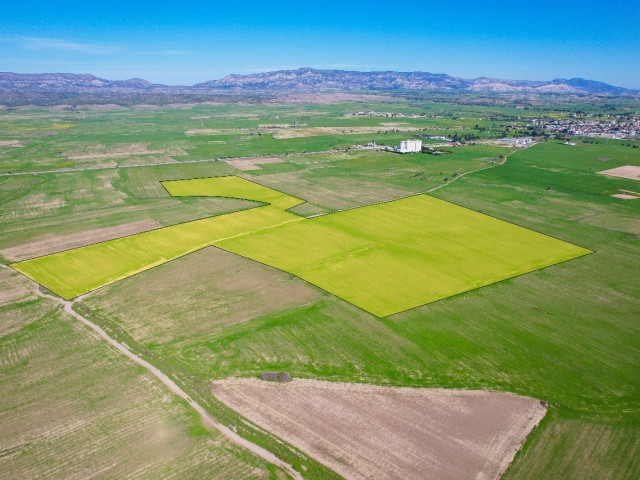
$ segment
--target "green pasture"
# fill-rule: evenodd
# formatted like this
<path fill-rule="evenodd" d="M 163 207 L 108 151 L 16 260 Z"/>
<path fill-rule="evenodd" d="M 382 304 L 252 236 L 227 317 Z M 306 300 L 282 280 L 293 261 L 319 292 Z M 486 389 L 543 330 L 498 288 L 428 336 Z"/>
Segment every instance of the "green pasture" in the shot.
<path fill-rule="evenodd" d="M 526 110 L 505 106 L 465 105 L 416 100 L 411 102 L 338 103 L 330 105 L 204 105 L 188 107 L 89 109 L 55 111 L 22 109 L 18 112 L 0 112 L 0 140 L 20 141 L 20 147 L 0 147 L 0 173 L 35 172 L 46 170 L 97 168 L 132 165 L 151 165 L 196 160 L 254 155 L 283 155 L 294 153 L 350 149 L 354 144 L 374 140 L 380 144 L 397 145 L 399 141 L 416 135 L 427 137 L 433 135 L 473 135 L 477 138 L 495 137 L 504 131 L 504 125 L 519 118 L 546 116 L 548 108 L 540 106 Z M 349 133 L 290 138 L 275 138 L 271 131 L 260 126 L 274 124 L 296 125 L 302 127 L 380 127 L 379 131 L 368 133 Z M 352 117 L 351 112 L 372 110 L 379 112 L 411 113 L 425 115 L 417 118 Z M 109 153 L 134 144 L 145 145 L 152 154 L 133 150 L 127 155 L 109 157 Z M 420 128 L 414 133 L 389 131 L 389 123 L 397 123 L 399 127 Z M 197 134 L 187 133 L 195 130 L 205 131 Z M 561 117 L 567 113 L 563 111 L 554 115 Z"/>
<path fill-rule="evenodd" d="M 212 378 L 259 376 L 262 371 L 290 371 L 295 377 L 401 386 L 485 389 L 516 393 L 548 401 L 550 410 L 505 475 L 504 479 L 637 479 L 640 468 L 640 378 L 637 373 L 640 344 L 638 262 L 640 203 L 609 197 L 620 188 L 633 190 L 636 181 L 599 176 L 596 171 L 628 164 L 640 165 L 640 152 L 611 142 L 568 147 L 551 141 L 513 154 L 505 164 L 468 175 L 432 194 L 439 198 L 588 248 L 595 253 L 381 319 L 329 294 L 276 312 L 247 314 L 246 320 L 229 325 L 223 319 L 246 312 L 246 303 L 234 308 L 211 300 L 208 306 L 194 300 L 194 286 L 182 283 L 177 287 L 165 279 L 187 274 L 186 257 L 112 285 L 87 298 L 77 307 L 136 351 L 153 353 L 152 361 L 167 372 L 223 422 L 294 463 L 301 458 L 279 442 L 248 426 L 237 414 L 215 401 L 208 390 Z M 322 174 L 325 185 L 348 185 L 365 194 L 362 181 L 347 183 L 345 171 L 338 167 L 313 170 L 314 180 Z M 179 325 L 179 334 L 168 340 L 151 328 L 143 338 L 137 334 L 142 317 L 147 325 Z M 360 176 L 375 175 L 382 184 L 402 177 L 382 177 L 373 157 L 362 161 Z M 279 188 L 305 198 L 296 177 L 277 174 Z M 259 275 L 262 266 L 238 256 L 236 269 L 249 278 Z M 289 296 L 297 279 L 274 269 L 280 276 L 282 296 Z M 202 311 L 210 322 L 217 322 L 218 328 L 202 331 Z M 308 478 L 330 478 L 315 472 Z M 317 188 L 316 181 L 307 189 L 307 194 Z M 406 170 L 407 188 L 413 184 Z M 438 171 L 449 168 L 444 162 Z"/>
<path fill-rule="evenodd" d="M 301 219 L 301 217 L 286 212 L 278 206 L 269 205 L 258 208 L 197 220 L 75 249 L 12 264 L 12 267 L 64 298 L 69 299 L 161 264 L 222 240 L 272 226 Z M 210 196 L 229 196 L 229 186 L 238 187 L 239 198 L 250 198 L 254 194 L 257 202 L 269 198 L 284 206 L 293 206 L 299 203 L 298 199 L 276 192 L 240 178 L 220 177 L 195 182 L 191 193 L 202 197 L 208 194 L 202 189 L 205 184 Z M 180 194 L 186 191 L 182 182 L 168 182 L 168 188 Z M 216 192 L 217 184 L 222 188 Z"/>
<path fill-rule="evenodd" d="M 232 376 L 259 376 L 262 371 L 288 371 L 296 377 L 402 386 L 483 389 L 511 392 L 548 401 L 549 411 L 504 475 L 504 479 L 637 479 L 640 468 L 640 376 L 636 373 L 640 351 L 638 252 L 640 229 L 640 202 L 610 197 L 622 189 L 638 191 L 638 181 L 601 176 L 596 172 L 624 165 L 640 165 L 640 151 L 618 140 L 576 138 L 574 148 L 552 140 L 512 154 L 509 149 L 471 144 L 440 157 L 357 151 L 281 157 L 285 161 L 242 174 L 272 188 L 268 193 L 252 183 L 230 180 L 214 189 L 211 181 L 171 183 L 167 180 L 234 175 L 233 167 L 223 162 L 179 163 L 188 159 L 319 150 L 367 139 L 392 142 L 404 134 L 345 135 L 276 140 L 270 134 L 184 135 L 189 128 L 253 128 L 262 123 L 305 123 L 309 126 L 377 124 L 378 118 L 345 119 L 344 112 L 360 110 L 416 112 L 435 116 L 422 120 L 400 120 L 427 128 L 432 135 L 472 131 L 474 125 L 496 129 L 509 116 L 563 115 L 577 109 L 600 111 L 598 105 L 547 105 L 516 107 L 413 102 L 272 106 L 217 105 L 177 108 L 62 111 L 0 112 L 0 139 L 24 141 L 22 147 L 0 149 L 0 172 L 151 162 L 154 156 L 73 161 L 65 157 L 79 145 L 146 142 L 151 150 L 181 148 L 188 154 L 171 157 L 177 164 L 0 178 L 0 248 L 148 218 L 170 227 L 16 265 L 73 296 L 87 289 L 114 282 L 73 306 L 177 381 L 217 419 L 294 464 L 308 478 L 331 478 L 331 474 L 290 446 L 253 427 L 210 395 L 210 380 Z M 342 242 L 353 258 L 334 262 L 352 269 L 375 235 L 394 241 L 402 235 L 385 225 L 386 214 L 373 206 L 304 220 L 283 210 L 291 204 L 281 191 L 307 201 L 291 211 L 309 215 L 372 204 L 438 188 L 431 196 L 466 207 L 464 216 L 452 207 L 436 227 L 444 234 L 453 211 L 468 220 L 484 214 L 530 229 L 521 235 L 529 242 L 543 241 L 536 232 L 586 247 L 594 253 L 380 319 L 295 277 L 313 273 L 331 278 L 329 264 L 321 265 L 323 241 Z M 61 400 L 88 398 L 88 407 L 118 395 L 117 387 L 69 386 L 51 373 L 52 366 L 69 364 L 64 347 L 79 345 L 77 335 L 59 334 L 67 320 L 40 310 L 45 301 L 18 301 L 0 309 L 4 324 L 3 374 L 28 418 L 49 418 L 52 414 L 40 411 L 35 388 L 54 377 Z M 299 264 L 298 243 L 307 249 L 310 270 L 289 274 L 237 255 L 231 264 L 237 283 L 207 281 L 217 276 L 217 265 L 209 265 L 209 277 L 199 277 L 187 266 L 190 256 L 168 261 L 219 239 L 229 249 L 260 245 L 295 227 L 319 236 L 314 254 L 312 238 L 287 238 L 294 250 L 270 242 L 267 251 L 242 252 L 257 260 L 270 254 L 279 263 Z M 111 423 L 87 431 L 81 442 L 62 446 L 49 442 L 52 464 L 59 465 L 59 451 L 86 451 L 78 445 L 104 440 Z M 286 308 L 256 299 L 254 278 L 260 278 L 270 271 L 263 281 L 278 286 L 274 297 L 291 299 Z M 11 454 L 1 458 L 12 470 L 42 462 L 42 449 L 27 444 L 18 462 Z M 495 246 L 510 253 L 495 260 L 507 269 L 522 255 L 520 245 L 499 244 Z M 342 221 L 358 211 L 371 213 L 355 219 L 364 236 L 343 227 Z M 459 244 L 441 241 L 452 252 L 439 260 L 466 265 L 454 252 Z M 102 358 L 80 348 L 77 364 Z M 413 258 L 420 263 L 435 252 L 416 247 Z M 411 209 L 413 223 L 427 222 L 426 211 Z M 543 237 L 554 249 L 575 248 L 553 238 Z M 390 243 L 389 252 L 402 260 L 406 251 Z M 298 298 L 299 288 L 312 289 L 316 295 Z M 418 196 L 423 205 L 439 205 L 435 199 Z M 490 262 L 485 248 L 474 262 Z M 18 323 L 32 317 L 39 330 Z M 289 221 L 273 230 L 241 235 Z M 499 155 L 509 156 L 507 163 L 494 162 Z M 33 376 L 12 378 L 27 369 Z M 68 128 L 54 128 L 54 124 L 74 124 Z M 469 249 L 482 250 L 469 240 Z M 160 333 L 178 332 L 166 339 Z M 380 232 L 369 232 L 375 222 Z"/>
<path fill-rule="evenodd" d="M 586 254 L 588 250 L 426 195 L 418 195 L 395 201 L 330 214 L 219 242 L 220 247 L 294 274 L 375 315 L 383 317 Z"/>
<path fill-rule="evenodd" d="M 14 268 L 67 299 L 75 297 L 210 245 L 214 245 L 296 275 L 373 314 L 383 317 L 586 254 L 588 250 L 561 241 L 425 195 L 414 196 L 399 200 L 303 220 L 283 210 L 303 203 L 299 199 L 238 177 L 220 177 L 163 182 L 164 187 L 174 196 L 220 196 L 260 201 L 267 206 L 181 224 L 14 264 Z"/>

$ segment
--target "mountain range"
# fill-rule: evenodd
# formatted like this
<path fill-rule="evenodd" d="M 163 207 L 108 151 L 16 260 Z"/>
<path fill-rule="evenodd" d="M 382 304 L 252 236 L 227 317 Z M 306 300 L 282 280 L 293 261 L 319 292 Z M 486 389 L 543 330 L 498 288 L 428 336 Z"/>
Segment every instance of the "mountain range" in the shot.
<path fill-rule="evenodd" d="M 507 80 L 482 77 L 474 79 L 465 79 L 443 74 L 436 74 L 425 72 L 405 72 L 387 71 L 369 72 L 334 70 L 318 70 L 310 68 L 302 68 L 295 70 L 285 70 L 245 75 L 232 74 L 221 79 L 204 82 L 193 86 L 197 89 L 228 89 L 256 91 L 271 90 L 298 92 L 329 90 L 340 91 L 396 91 L 400 90 L 490 92 L 560 93 L 585 94 L 633 95 L 639 91 L 614 86 L 600 82 L 578 78 L 547 81 Z"/>
<path fill-rule="evenodd" d="M 0 73 L 0 103 L 17 104 L 23 97 L 26 104 L 48 96 L 81 99 L 82 94 L 106 94 L 115 99 L 118 95 L 151 94 L 175 96 L 186 95 L 197 99 L 207 95 L 277 95 L 291 93 L 351 92 L 362 93 L 439 92 L 493 94 L 503 93 L 524 94 L 592 95 L 601 96 L 640 96 L 640 91 L 610 85 L 606 83 L 578 78 L 541 81 L 496 79 L 483 77 L 472 79 L 459 78 L 444 74 L 421 72 L 376 71 L 370 72 L 302 68 L 295 70 L 284 70 L 244 75 L 232 74 L 217 80 L 212 80 L 190 86 L 176 86 L 157 84 L 138 78 L 126 80 L 108 80 L 87 74 L 53 73 L 32 74 Z"/>

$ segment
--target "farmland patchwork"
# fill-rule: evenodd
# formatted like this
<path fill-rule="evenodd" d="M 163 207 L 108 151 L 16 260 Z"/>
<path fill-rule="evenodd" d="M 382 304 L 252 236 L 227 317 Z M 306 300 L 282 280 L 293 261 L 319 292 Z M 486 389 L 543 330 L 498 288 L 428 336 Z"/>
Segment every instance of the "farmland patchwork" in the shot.
<path fill-rule="evenodd" d="M 286 211 L 304 201 L 238 177 L 212 178 L 163 182 L 165 187 L 172 196 L 203 196 L 241 198 L 263 203 L 251 209 L 176 225 L 13 264 L 14 268 L 66 299 L 70 299 L 205 247 L 213 245 L 293 274 L 369 312 L 382 317 L 588 254 L 588 250 L 424 194 L 306 219 Z"/>

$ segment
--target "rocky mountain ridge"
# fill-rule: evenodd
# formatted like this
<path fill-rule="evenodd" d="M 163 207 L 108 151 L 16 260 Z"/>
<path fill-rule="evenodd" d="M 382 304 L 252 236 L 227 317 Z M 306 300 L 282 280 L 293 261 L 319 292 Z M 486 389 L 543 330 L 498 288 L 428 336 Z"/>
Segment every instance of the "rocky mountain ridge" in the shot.
<path fill-rule="evenodd" d="M 440 93 L 445 95 L 453 93 L 484 95 L 552 95 L 606 97 L 628 96 L 640 98 L 640 90 L 627 89 L 596 81 L 577 78 L 546 81 L 510 80 L 487 78 L 465 79 L 443 74 L 424 72 L 318 70 L 311 68 L 294 69 L 244 75 L 232 74 L 220 79 L 207 81 L 191 86 L 177 86 L 157 84 L 138 78 L 123 80 L 109 80 L 88 74 L 54 73 L 26 74 L 0 72 L 0 105 L 43 105 L 67 103 L 75 104 L 112 102 L 125 104 L 154 103 L 197 102 L 234 97 L 270 98 L 293 94 L 342 93 L 366 93 L 396 95 Z"/>
<path fill-rule="evenodd" d="M 495 79 L 484 77 L 473 79 L 465 79 L 443 74 L 435 74 L 427 72 L 413 72 L 379 71 L 370 72 L 335 70 L 320 70 L 309 68 L 302 68 L 295 70 L 284 70 L 244 75 L 232 74 L 220 79 L 207 81 L 191 86 L 177 86 L 154 84 L 144 79 L 136 78 L 125 80 L 108 80 L 87 74 L 51 73 L 34 74 L 0 73 L 0 89 L 120 89 L 165 90 L 171 89 L 200 91 L 209 90 L 263 91 L 268 90 L 292 92 L 327 91 L 396 91 L 401 90 L 491 92 L 507 92 L 630 95 L 639 93 L 639 91 L 618 87 L 601 82 L 577 78 L 546 81 L 514 80 Z"/>

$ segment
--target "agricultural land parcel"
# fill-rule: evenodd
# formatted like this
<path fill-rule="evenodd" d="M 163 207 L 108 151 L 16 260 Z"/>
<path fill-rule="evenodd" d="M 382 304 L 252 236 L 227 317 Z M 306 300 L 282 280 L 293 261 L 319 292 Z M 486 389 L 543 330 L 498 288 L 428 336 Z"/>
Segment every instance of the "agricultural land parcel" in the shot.
<path fill-rule="evenodd" d="M 255 423 L 298 446 L 346 478 L 357 479 L 456 480 L 466 478 L 496 479 L 500 477 L 530 432 L 544 416 L 546 410 L 539 400 L 502 393 L 435 389 L 413 389 L 349 384 L 298 379 L 286 384 L 267 383 L 256 379 L 229 379 L 213 382 L 212 393 Z"/>
<path fill-rule="evenodd" d="M 165 182 L 164 186 L 173 196 L 220 196 L 265 202 L 267 207 L 201 220 L 17 263 L 13 267 L 60 295 L 68 299 L 209 245 L 215 245 L 296 275 L 378 316 L 382 317 L 583 255 L 588 254 L 587 250 L 425 195 L 359 208 L 304 220 L 284 211 L 301 203 L 299 199 L 237 177 L 214 178 Z"/>
<path fill-rule="evenodd" d="M 15 268 L 66 299 L 72 298 L 113 282 L 215 243 L 220 240 L 282 223 L 298 220 L 302 218 L 286 212 L 285 209 L 296 205 L 302 201 L 237 177 L 222 177 L 215 180 L 220 196 L 247 198 L 269 204 L 261 208 L 193 221 L 114 240 L 67 251 L 14 264 Z M 169 190 L 178 195 L 206 195 L 203 183 L 208 186 L 212 180 L 194 180 L 193 183 L 173 182 L 165 184 Z"/>
<path fill-rule="evenodd" d="M 61 310 L 55 302 L 35 296 L 32 284 L 23 277 L 6 269 L 0 269 L 0 424 L 0 478 L 46 479 L 51 478 L 86 478 L 97 475 L 106 478 L 188 478 L 205 476 L 209 478 L 268 478 L 270 473 L 267 465 L 232 444 L 220 434 L 205 430 L 186 404 L 171 397 L 156 379 L 127 360 Z"/>
<path fill-rule="evenodd" d="M 219 277 L 220 256 L 204 262 L 205 249 L 104 288 L 76 305 L 136 351 L 153 354 L 150 360 L 175 378 L 213 414 L 300 467 L 300 457 L 209 397 L 210 379 L 231 376 L 254 376 L 265 370 L 290 370 L 294 376 L 395 385 L 493 389 L 549 400 L 549 412 L 506 474 L 506 478 L 637 479 L 640 448 L 637 299 L 639 205 L 609 197 L 622 189 L 638 191 L 636 181 L 597 175 L 607 157 L 607 167 L 639 165 L 638 152 L 615 140 L 580 141 L 572 148 L 551 142 L 511 155 L 507 164 L 466 176 L 433 195 L 596 251 L 591 255 L 380 320 L 320 291 L 308 296 L 309 285 L 273 268 L 268 276 L 281 294 L 297 302 L 258 307 L 243 287 L 248 279 L 267 275 L 268 267 L 227 253 L 223 265 L 235 274 L 232 286 Z M 505 115 L 539 116 L 545 112 L 499 107 L 446 105 L 345 104 L 278 107 L 207 106 L 178 108 L 28 112 L 8 112 L 2 116 L 2 136 L 20 140 L 23 146 L 0 149 L 3 171 L 34 171 L 59 168 L 151 162 L 153 155 L 124 158 L 69 160 L 57 155 L 82 142 L 106 144 L 149 143 L 149 151 L 181 146 L 190 155 L 174 157 L 176 161 L 222 156 L 310 151 L 371 140 L 393 143 L 408 134 L 332 136 L 274 141 L 269 135 L 197 136 L 185 141 L 184 130 L 201 126 L 189 116 L 209 115 L 203 126 L 214 128 L 273 122 L 273 114 L 290 124 L 295 121 L 321 126 L 344 122 L 341 112 L 365 109 L 426 112 L 443 118 L 424 120 L 434 134 L 451 135 L 462 127 L 492 128 Z M 235 174 L 223 161 L 204 164 L 176 163 L 139 168 L 2 178 L 0 249 L 85 229 L 109 227 L 150 218 L 164 226 L 256 205 L 242 200 L 169 197 L 158 181 Z M 383 201 L 433 188 L 454 175 L 492 165 L 485 160 L 506 154 L 506 149 L 477 145 L 456 149 L 446 157 L 400 156 L 371 152 L 347 152 L 283 158 L 283 163 L 263 165 L 248 177 L 311 201 L 293 208 L 293 212 L 314 214 Z M 331 478 L 330 473 L 304 458 L 308 478 Z M 75 127 L 51 130 L 51 123 L 65 121 L 72 116 Z M 22 455 L 36 467 L 37 451 L 25 449 Z M 203 293 L 200 283 L 202 271 L 214 291 Z M 57 349 L 53 337 L 42 339 L 43 348 Z M 354 125 L 371 125 L 379 119 L 352 119 Z M 31 361 L 34 373 L 50 367 Z M 593 105 L 570 106 L 593 112 Z M 25 308 L 25 317 L 37 314 Z"/>
<path fill-rule="evenodd" d="M 192 297 L 204 272 L 214 291 L 227 288 L 224 279 L 217 275 L 219 260 L 189 259 L 190 255 L 102 289 L 86 299 L 86 312 L 129 344 L 151 350 L 163 370 L 174 371 L 193 395 L 245 435 L 272 448 L 295 463 L 298 456 L 251 426 L 209 396 L 209 379 L 233 376 L 254 376 L 265 370 L 290 370 L 295 376 L 394 385 L 492 389 L 549 400 L 550 411 L 506 474 L 506 478 L 636 478 L 640 426 L 637 415 L 640 387 L 636 373 L 638 353 L 637 284 L 620 279 L 634 278 L 639 228 L 637 207 L 609 197 L 611 189 L 633 188 L 633 181 L 596 175 L 605 153 L 613 166 L 640 162 L 634 151 L 613 144 L 582 144 L 572 150 L 549 142 L 511 156 L 507 164 L 468 176 L 434 194 L 498 217 L 590 247 L 595 253 L 579 261 L 562 264 L 380 320 L 330 295 L 301 299 L 298 306 L 224 325 L 234 306 L 211 301 L 206 322 L 220 325 L 207 332 L 202 332 L 202 304 Z M 332 181 L 367 196 L 371 184 L 342 178 L 343 169 L 312 169 L 303 177 L 283 172 L 258 177 L 289 192 L 302 185 L 300 178 L 314 179 L 305 185 L 307 195 L 319 195 Z M 225 260 L 225 267 L 249 278 L 264 274 L 264 266 L 235 255 Z M 358 160 L 362 172 L 379 172 L 387 157 L 374 155 L 368 160 Z M 273 270 L 285 297 L 296 282 L 284 273 Z M 184 269 L 195 272 L 177 285 L 170 280 Z M 172 327 L 180 330 L 173 340 L 166 340 L 165 332 Z M 156 322 L 164 325 L 160 333 L 148 327 Z M 350 165 L 350 158 L 332 164 Z M 336 200 L 327 196 L 324 206 Z M 359 179 L 354 168 L 349 174 Z"/>
<path fill-rule="evenodd" d="M 626 166 L 619 167 L 612 169 L 599 172 L 598 173 L 605 175 L 636 180 L 640 180 L 640 166 L 624 165 Z"/>

